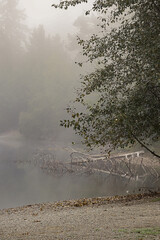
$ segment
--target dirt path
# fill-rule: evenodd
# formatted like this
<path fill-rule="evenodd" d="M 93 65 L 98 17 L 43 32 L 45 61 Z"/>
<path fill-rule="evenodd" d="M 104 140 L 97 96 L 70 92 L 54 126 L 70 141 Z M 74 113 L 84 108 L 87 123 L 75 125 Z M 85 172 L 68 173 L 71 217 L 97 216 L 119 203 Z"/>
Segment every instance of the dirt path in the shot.
<path fill-rule="evenodd" d="M 0 240 L 51 240 L 55 239 L 64 240 L 76 239 L 95 240 L 120 240 L 125 239 L 129 240 L 136 239 L 136 240 L 149 239 L 160 240 L 160 193 L 155 196 L 146 196 L 137 195 L 136 197 L 130 196 L 121 198 L 117 197 L 111 199 L 107 198 L 83 199 L 75 201 L 67 201 L 50 204 L 51 203 L 43 204 L 39 204 L 21 207 L 20 208 L 1 210 L 0 213 Z"/>

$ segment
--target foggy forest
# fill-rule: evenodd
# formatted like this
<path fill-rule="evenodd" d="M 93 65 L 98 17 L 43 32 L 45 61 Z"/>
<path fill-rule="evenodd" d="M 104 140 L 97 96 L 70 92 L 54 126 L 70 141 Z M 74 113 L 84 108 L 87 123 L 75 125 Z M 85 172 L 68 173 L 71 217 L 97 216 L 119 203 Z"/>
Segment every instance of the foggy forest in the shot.
<path fill-rule="evenodd" d="M 0 96 L 1 100 L 0 113 L 0 131 L 1 133 L 13 130 L 19 130 L 22 135 L 28 138 L 40 139 L 59 134 L 59 119 L 63 119 L 65 115 L 64 108 L 68 101 L 72 98 L 77 77 L 76 68 L 72 62 L 71 56 L 65 49 L 61 39 L 58 35 L 54 36 L 46 34 L 43 26 L 41 25 L 34 29 L 29 29 L 24 23 L 25 17 L 25 13 L 18 8 L 17 1 L 2 1 L 1 6 L 1 58 L 0 67 L 1 92 Z"/>
<path fill-rule="evenodd" d="M 0 201 L 0 208 L 12 207 L 36 202 L 62 200 L 73 198 L 134 193 L 141 192 L 153 192 L 159 190 L 160 185 L 159 110 L 159 70 L 157 60 L 150 73 L 148 69 L 149 62 L 153 61 L 151 57 L 145 62 L 148 76 L 153 75 L 156 80 L 151 83 L 150 89 L 155 89 L 154 97 L 146 91 L 148 85 L 141 84 L 140 73 L 144 77 L 146 73 L 136 70 L 138 81 L 130 76 L 132 71 L 128 71 L 130 62 L 132 68 L 137 67 L 136 61 L 140 64 L 139 69 L 143 64 L 143 59 L 135 60 L 131 58 L 125 59 L 126 53 L 123 48 L 123 34 L 122 41 L 116 42 L 118 38 L 115 29 L 120 27 L 120 22 L 112 23 L 108 31 L 104 26 L 106 22 L 103 11 L 101 16 L 101 10 L 95 8 L 91 14 L 79 14 L 75 17 L 72 24 L 73 30 L 63 34 L 49 30 L 41 22 L 35 26 L 27 23 L 27 13 L 21 1 L 15 0 L 0 0 L 0 153 L 0 190 L 1 194 Z M 112 47 L 110 38 L 104 40 L 104 31 L 111 35 L 117 44 Z M 61 6 L 49 6 L 53 12 L 63 11 L 63 1 Z M 114 76 L 112 63 L 115 61 L 119 62 L 115 69 L 116 74 Z M 122 69 L 124 63 L 126 67 L 124 75 Z M 142 104 L 144 97 L 145 93 L 145 106 Z M 108 48 L 104 46 L 108 40 Z M 108 78 L 108 84 L 103 82 Z M 112 94 L 112 99 L 107 93 Z M 131 80 L 128 84 L 128 76 Z M 131 131 L 128 125 L 132 126 Z M 154 68 L 155 64 L 158 72 Z"/>
<path fill-rule="evenodd" d="M 160 239 L 160 0 L 24 0 L 0 0 L 0 240 L 82 240 L 156 240 Z"/>

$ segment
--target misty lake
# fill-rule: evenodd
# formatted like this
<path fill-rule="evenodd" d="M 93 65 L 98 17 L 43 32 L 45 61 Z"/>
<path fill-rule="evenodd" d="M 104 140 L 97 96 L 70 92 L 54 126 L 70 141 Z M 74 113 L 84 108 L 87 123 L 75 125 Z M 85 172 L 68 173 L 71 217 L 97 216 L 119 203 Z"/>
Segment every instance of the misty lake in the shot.
<path fill-rule="evenodd" d="M 93 197 L 111 195 L 121 193 L 120 189 L 117 189 L 112 182 L 112 184 L 108 184 L 107 180 L 100 177 L 90 176 L 82 176 L 78 177 L 72 176 L 54 177 L 49 175 L 44 172 L 39 168 L 28 164 L 18 164 L 17 161 L 21 160 L 21 162 L 25 161 L 29 156 L 32 152 L 34 148 L 33 144 L 24 144 L 14 141 L 6 141 L 0 136 L 0 208 L 7 208 L 25 205 L 30 204 L 46 202 L 51 202 L 59 200 L 64 200 L 81 198 L 86 197 Z"/>

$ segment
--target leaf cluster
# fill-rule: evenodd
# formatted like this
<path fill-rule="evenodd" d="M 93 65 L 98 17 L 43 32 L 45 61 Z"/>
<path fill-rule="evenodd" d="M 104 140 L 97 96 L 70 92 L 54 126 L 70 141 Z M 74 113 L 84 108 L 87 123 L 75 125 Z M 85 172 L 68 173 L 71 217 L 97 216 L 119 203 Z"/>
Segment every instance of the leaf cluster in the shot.
<path fill-rule="evenodd" d="M 118 0 L 103 1 L 98 0 L 93 3 L 92 10 L 98 12 L 100 22 L 99 26 L 100 30 L 100 34 L 93 34 L 89 40 L 78 40 L 83 50 L 83 55 L 85 55 L 90 63 L 99 63 L 92 73 L 83 76 L 81 89 L 78 92 L 77 102 L 81 102 L 86 107 L 86 111 L 77 117 L 77 121 L 69 121 L 69 126 L 73 126 L 77 133 L 83 136 L 87 145 L 105 145 L 109 142 L 114 148 L 119 147 L 123 147 L 134 144 L 138 140 L 141 142 L 151 142 L 159 140 L 160 134 L 160 53 L 160 2 L 156 0 L 151 1 L 147 0 L 142 1 L 136 0 L 126 0 L 122 1 Z M 91 104 L 86 103 L 86 96 L 95 92 L 100 96 Z M 77 4 L 83 1 L 66 1 L 60 3 L 59 7 L 71 6 L 76 3 Z"/>

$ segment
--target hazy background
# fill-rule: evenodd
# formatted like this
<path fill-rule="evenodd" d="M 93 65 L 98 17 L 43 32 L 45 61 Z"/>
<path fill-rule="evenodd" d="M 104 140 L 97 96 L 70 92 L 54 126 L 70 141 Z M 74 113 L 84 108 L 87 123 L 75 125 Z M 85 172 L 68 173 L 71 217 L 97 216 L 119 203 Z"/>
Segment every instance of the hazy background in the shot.
<path fill-rule="evenodd" d="M 39 25 L 39 24 L 43 24 L 47 32 L 54 34 L 59 34 L 65 38 L 67 34 L 72 32 L 75 33 L 75 29 L 73 25 L 74 21 L 76 20 L 78 16 L 83 15 L 84 15 L 85 11 L 92 5 L 93 0 L 91 0 L 89 4 L 82 4 L 76 7 L 69 8 L 67 11 L 62 10 L 58 9 L 54 9 L 54 8 L 50 6 L 54 3 L 58 3 L 58 1 L 54 0 L 41 0 L 43 1 L 35 0 L 20 0 L 19 3 L 20 8 L 25 9 L 26 14 L 27 16 L 26 23 L 31 27 L 35 27 Z"/>
<path fill-rule="evenodd" d="M 80 7 L 72 8 L 67 11 L 55 9 L 51 7 L 52 1 L 45 1 L 3 0 L 0 3 L 0 37 L 1 41 L 0 46 L 0 82 L 1 86 L 0 93 L 0 132 L 4 132 L 14 130 L 18 130 L 25 137 L 31 139 L 44 139 L 50 137 L 56 138 L 66 131 L 59 127 L 60 119 L 66 118 L 66 113 L 64 110 L 69 102 L 73 100 L 75 96 L 75 90 L 80 83 L 79 77 L 79 73 L 85 73 L 89 70 L 89 66 L 83 70 L 73 63 L 78 59 L 80 60 L 80 48 L 77 44 L 76 37 L 77 34 L 83 38 L 87 38 L 96 28 L 96 19 L 93 15 L 89 16 L 85 16 L 86 5 L 84 4 Z"/>
<path fill-rule="evenodd" d="M 58 149 L 54 154 L 60 160 L 65 161 L 68 157 L 62 149 L 71 145 L 72 141 L 76 142 L 81 148 L 80 138 L 74 135 L 74 131 L 60 127 L 60 120 L 67 117 L 65 109 L 70 102 L 74 99 L 76 90 L 80 83 L 79 74 L 82 70 L 73 63 L 80 58 L 80 49 L 76 41 L 77 34 L 86 39 L 96 28 L 96 19 L 93 15 L 86 17 L 84 11 L 88 9 L 89 5 L 83 4 L 80 7 L 72 8 L 67 11 L 55 9 L 50 5 L 56 1 L 46 0 L 1 0 L 0 3 L 0 208 L 4 208 L 37 202 L 59 200 L 105 194 L 105 184 L 96 178 L 70 177 L 54 178 L 43 173 L 40 169 L 24 164 L 27 160 L 31 158 L 32 154 L 39 145 L 43 145 L 56 149 L 56 143 Z M 90 71 L 88 65 L 83 71 Z"/>
<path fill-rule="evenodd" d="M 89 5 L 83 4 L 65 11 L 56 9 L 50 6 L 57 1 L 51 0 L 0 0 L 0 208 L 5 208 L 34 203 L 84 197 L 90 197 L 108 195 L 124 194 L 127 188 L 126 183 L 114 177 L 103 178 L 98 175 L 93 175 L 89 177 L 81 176 L 69 176 L 57 177 L 48 175 L 36 166 L 25 163 L 31 160 L 34 152 L 38 149 L 44 150 L 49 149 L 53 152 L 56 159 L 63 162 L 70 161 L 69 154 L 66 150 L 69 146 L 76 149 L 83 151 L 84 147 L 81 143 L 81 138 L 74 134 L 74 130 L 60 127 L 60 121 L 68 118 L 65 108 L 75 99 L 76 90 L 80 85 L 80 73 L 85 74 L 91 71 L 95 66 L 88 64 L 81 68 L 75 64 L 75 62 L 84 60 L 81 54 L 81 48 L 77 44 L 76 36 L 86 39 L 98 30 L 96 17 L 93 14 L 85 17 L 85 11 L 91 6 L 92 0 Z M 93 101 L 96 96 L 92 96 L 88 101 Z M 71 146 L 73 141 L 76 146 Z"/>

